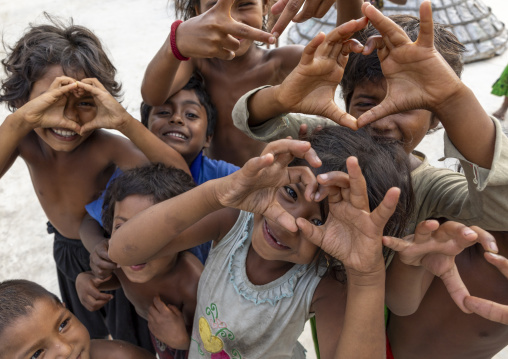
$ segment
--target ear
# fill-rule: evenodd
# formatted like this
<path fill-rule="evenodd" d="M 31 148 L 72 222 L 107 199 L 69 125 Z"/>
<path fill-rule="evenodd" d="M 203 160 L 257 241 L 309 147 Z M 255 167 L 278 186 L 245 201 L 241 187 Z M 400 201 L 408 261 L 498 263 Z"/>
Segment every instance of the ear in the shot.
<path fill-rule="evenodd" d="M 208 135 L 207 137 L 206 135 L 206 140 L 204 144 L 203 143 L 203 148 L 209 148 L 209 146 L 210 146 L 213 135 Z"/>

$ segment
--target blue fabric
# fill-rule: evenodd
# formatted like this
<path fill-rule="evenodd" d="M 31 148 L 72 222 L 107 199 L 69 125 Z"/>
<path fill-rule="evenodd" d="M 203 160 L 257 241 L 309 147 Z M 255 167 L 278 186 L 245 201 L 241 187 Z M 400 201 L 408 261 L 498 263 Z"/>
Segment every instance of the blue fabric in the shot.
<path fill-rule="evenodd" d="M 200 152 L 199 154 L 190 166 L 191 175 L 198 186 L 199 185 L 209 180 L 210 180 L 226 176 L 238 170 L 239 167 L 221 160 L 213 160 L 205 156 Z M 104 200 L 105 191 L 103 191 L 98 199 L 86 205 L 85 207 L 90 216 L 93 218 L 103 226 L 102 219 L 102 208 Z M 192 248 L 188 251 L 192 253 L 204 264 L 209 253 L 211 245 L 212 243 L 208 242 Z M 113 179 L 123 173 L 118 167 L 111 177 L 106 186 L 108 188 Z"/>

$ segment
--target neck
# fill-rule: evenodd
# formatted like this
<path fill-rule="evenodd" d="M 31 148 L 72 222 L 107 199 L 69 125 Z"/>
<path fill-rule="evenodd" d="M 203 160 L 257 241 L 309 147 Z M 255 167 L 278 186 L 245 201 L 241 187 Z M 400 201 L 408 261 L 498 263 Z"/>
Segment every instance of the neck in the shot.
<path fill-rule="evenodd" d="M 271 282 L 279 278 L 292 268 L 295 264 L 290 262 L 273 260 L 267 260 L 263 258 L 256 252 L 251 244 L 248 251 L 246 261 L 246 270 L 247 276 L 252 283 L 256 285 L 263 285 Z"/>

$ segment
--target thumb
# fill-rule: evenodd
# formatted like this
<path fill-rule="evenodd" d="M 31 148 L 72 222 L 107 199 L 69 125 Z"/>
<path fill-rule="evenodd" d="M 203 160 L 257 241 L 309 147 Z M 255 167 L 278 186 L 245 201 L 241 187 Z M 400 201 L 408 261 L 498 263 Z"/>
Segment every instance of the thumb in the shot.
<path fill-rule="evenodd" d="M 380 104 L 363 113 L 358 119 L 357 123 L 359 128 L 363 127 L 368 124 L 376 121 L 396 112 L 397 112 L 396 106 L 389 98 L 385 98 Z"/>
<path fill-rule="evenodd" d="M 342 110 L 334 103 L 331 107 L 327 109 L 326 114 L 324 114 L 324 117 L 327 117 L 338 124 L 349 128 L 353 130 L 357 130 L 360 127 L 357 119 L 351 115 L 346 112 Z"/>
<path fill-rule="evenodd" d="M 308 240 L 312 243 L 320 247 L 322 246 L 322 231 L 319 227 L 312 225 L 309 221 L 305 219 L 300 217 L 301 218 L 297 218 L 296 223 L 304 238 Z"/>
<path fill-rule="evenodd" d="M 400 238 L 399 238 L 388 236 L 384 236 L 383 235 L 382 240 L 383 245 L 393 250 L 398 252 L 402 251 L 407 248 L 412 244 Z"/>

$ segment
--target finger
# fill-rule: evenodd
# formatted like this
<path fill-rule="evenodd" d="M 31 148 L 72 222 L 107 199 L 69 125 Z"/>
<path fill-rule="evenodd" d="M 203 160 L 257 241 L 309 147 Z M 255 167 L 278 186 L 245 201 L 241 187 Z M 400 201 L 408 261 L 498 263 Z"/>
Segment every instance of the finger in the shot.
<path fill-rule="evenodd" d="M 372 24 L 379 32 L 383 36 L 385 44 L 389 49 L 407 43 L 411 41 L 405 31 L 401 27 L 396 24 L 389 18 L 385 16 L 377 9 L 371 5 L 366 6 L 361 8 Z"/>
<path fill-rule="evenodd" d="M 296 223 L 303 237 L 312 243 L 320 247 L 321 247 L 323 239 L 323 230 L 321 227 L 315 226 L 311 223 L 305 219 L 300 217 L 296 219 Z"/>
<path fill-rule="evenodd" d="M 310 1 L 306 1 L 304 5 L 304 7 L 301 12 L 296 15 L 293 19 L 293 22 L 303 22 L 311 18 L 311 17 L 322 18 L 328 11 L 335 2 L 334 0 L 330 1 L 322 1 L 318 3 L 319 5 L 317 9 L 316 9 L 312 12 L 307 12 L 305 8 L 309 3 L 313 4 L 314 2 Z"/>
<path fill-rule="evenodd" d="M 442 280 L 450 295 L 453 300 L 462 311 L 466 313 L 472 313 L 464 304 L 464 299 L 470 295 L 467 289 L 462 280 L 455 264 L 454 264 L 452 269 L 440 277 Z"/>
<path fill-rule="evenodd" d="M 337 58 L 337 61 L 341 67 L 345 68 L 347 64 L 348 57 L 351 52 L 357 53 L 361 53 L 363 50 L 363 46 L 358 40 L 354 39 L 350 39 L 341 44 L 343 46 L 334 46 L 334 48 L 331 55 L 333 58 Z"/>
<path fill-rule="evenodd" d="M 106 89 L 100 81 L 95 78 L 86 78 L 79 81 L 79 82 L 90 85 L 94 87 L 96 87 L 104 91 L 108 91 Z"/>
<path fill-rule="evenodd" d="M 315 196 L 314 200 L 317 201 L 322 199 L 328 196 L 330 202 L 334 203 L 338 202 L 342 200 L 341 192 L 339 188 L 349 188 L 350 184 L 349 179 L 349 175 L 343 172 L 337 171 L 333 171 L 327 173 L 321 174 L 317 176 L 317 182 L 321 185 L 318 190 Z M 330 194 L 332 197 L 330 198 Z"/>
<path fill-rule="evenodd" d="M 51 90 L 55 89 L 71 84 L 76 83 L 76 80 L 73 78 L 66 76 L 60 76 L 56 78 L 55 79 L 51 84 L 49 88 L 49 90 Z"/>
<path fill-rule="evenodd" d="M 350 157 L 346 160 L 346 164 L 348 171 L 350 183 L 350 201 L 356 208 L 361 209 L 365 211 L 370 212 L 366 181 L 363 175 L 360 167 L 358 163 L 358 159 L 355 157 Z"/>
<path fill-rule="evenodd" d="M 267 209 L 263 215 L 267 218 L 277 223 L 289 231 L 295 233 L 298 229 L 296 223 L 295 218 L 289 213 L 275 200 Z"/>
<path fill-rule="evenodd" d="M 418 37 L 416 43 L 422 46 L 432 48 L 434 45 L 434 26 L 432 16 L 432 7 L 430 1 L 423 1 L 420 6 L 420 17 L 419 32 Z"/>
<path fill-rule="evenodd" d="M 276 39 L 272 34 L 259 29 L 256 29 L 245 24 L 234 21 L 230 24 L 225 24 L 225 31 L 229 34 L 233 36 L 238 39 L 248 39 L 253 41 L 257 41 L 265 43 L 271 44 L 275 43 Z"/>
<path fill-rule="evenodd" d="M 292 17 L 294 22 L 296 18 L 299 22 L 305 21 L 311 18 L 312 17 L 319 17 L 315 15 L 318 9 L 321 2 L 319 1 L 305 1 L 303 5 L 303 9 L 302 7 L 300 11 Z"/>
<path fill-rule="evenodd" d="M 351 115 L 341 109 L 337 106 L 335 105 L 333 109 L 325 114 L 328 118 L 340 125 L 343 126 L 347 127 L 353 130 L 358 130 L 359 126 L 357 119 Z"/>
<path fill-rule="evenodd" d="M 409 247 L 411 243 L 403 239 L 402 239 L 395 237 L 388 236 L 384 236 L 383 235 L 382 240 L 383 245 L 395 251 L 399 252 L 404 250 Z"/>
<path fill-rule="evenodd" d="M 305 140 L 303 139 L 307 138 L 308 127 L 307 124 L 301 124 L 299 129 L 299 133 L 298 138 L 302 140 Z"/>
<path fill-rule="evenodd" d="M 341 201 L 342 201 L 342 197 L 340 187 L 332 185 L 319 185 L 319 186 L 314 196 L 314 201 L 318 202 L 326 198 L 327 198 L 329 203 L 337 203 Z"/>
<path fill-rule="evenodd" d="M 311 64 L 314 59 L 316 52 L 319 47 L 323 42 L 325 40 L 326 36 L 323 32 L 319 32 L 305 47 L 302 53 L 302 56 L 300 60 L 300 64 L 305 65 Z"/>
<path fill-rule="evenodd" d="M 285 29 L 298 12 L 302 5 L 305 0 L 280 0 L 271 7 L 272 14 L 276 15 L 280 14 L 279 18 L 275 24 L 272 29 L 272 33 L 275 37 L 279 37 Z"/>
<path fill-rule="evenodd" d="M 365 17 L 355 20 L 351 20 L 341 25 L 330 32 L 326 37 L 326 41 L 342 43 L 348 39 L 356 32 L 364 28 L 368 23 L 368 19 Z"/>
<path fill-rule="evenodd" d="M 397 112 L 397 104 L 395 104 L 391 98 L 385 98 L 380 104 L 363 113 L 357 120 L 357 126 L 360 128 L 366 125 L 375 121 L 383 118 L 396 112 Z"/>
<path fill-rule="evenodd" d="M 384 41 L 381 35 L 374 35 L 369 37 L 365 43 L 364 48 L 362 52 L 363 55 L 370 55 L 373 51 L 377 49 L 377 50 L 382 49 L 385 45 Z"/>
<path fill-rule="evenodd" d="M 473 226 L 470 228 L 466 228 L 470 231 L 477 234 L 477 242 L 479 242 L 482 246 L 485 251 L 488 252 L 494 253 L 498 253 L 498 247 L 496 243 L 496 241 L 493 235 L 477 226 Z M 464 235 L 470 235 L 469 231 Z"/>
<path fill-rule="evenodd" d="M 508 306 L 502 305 L 489 300 L 484 299 L 472 296 L 465 297 L 464 303 L 465 307 L 471 311 L 485 318 L 486 319 L 508 325 Z"/>
<path fill-rule="evenodd" d="M 318 187 L 318 183 L 315 176 L 312 172 L 309 167 L 303 166 L 296 166 L 294 167 L 288 167 L 288 173 L 289 183 L 297 184 L 298 183 L 302 183 L 305 187 L 304 196 L 306 200 L 310 202 L 315 200 L 315 194 Z"/>
<path fill-rule="evenodd" d="M 438 221 L 434 220 L 428 220 L 420 222 L 417 226 L 416 225 L 414 236 L 414 243 L 423 243 L 428 241 L 431 236 L 433 231 L 437 230 L 440 226 Z"/>
<path fill-rule="evenodd" d="M 162 301 L 159 296 L 155 296 L 153 302 L 154 306 L 159 312 L 163 312 L 163 311 L 167 310 L 167 307 L 165 303 L 163 302 Z"/>
<path fill-rule="evenodd" d="M 246 174 L 246 176 L 253 177 L 259 173 L 263 169 L 268 167 L 273 164 L 275 159 L 273 154 L 268 153 L 258 157 L 252 158 L 246 162 L 242 169 Z"/>
<path fill-rule="evenodd" d="M 389 189 L 382 201 L 375 210 L 371 213 L 371 221 L 377 226 L 383 228 L 386 224 L 395 210 L 397 205 L 400 193 L 400 189 L 394 187 Z"/>
<path fill-rule="evenodd" d="M 284 140 L 275 141 L 268 144 L 262 154 L 268 153 L 272 153 L 276 157 L 281 154 L 289 154 L 296 157 L 305 159 L 310 165 L 314 167 L 318 167 L 321 165 L 321 161 L 317 155 L 314 149 L 312 149 L 310 143 L 306 141 L 302 141 L 283 139 Z M 280 162 L 283 164 L 291 162 L 292 158 L 288 157 L 285 162 Z"/>
<path fill-rule="evenodd" d="M 502 274 L 507 278 L 508 278 L 508 259 L 500 255 L 492 253 L 486 252 L 484 255 L 485 259 L 490 263 L 497 267 Z"/>

